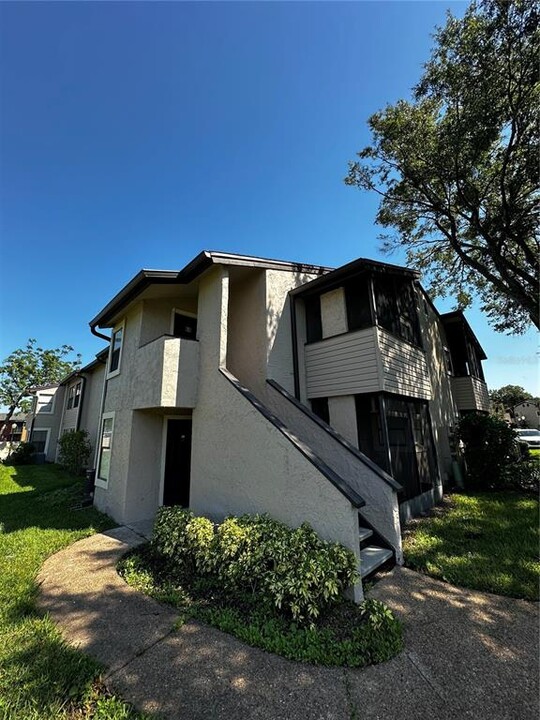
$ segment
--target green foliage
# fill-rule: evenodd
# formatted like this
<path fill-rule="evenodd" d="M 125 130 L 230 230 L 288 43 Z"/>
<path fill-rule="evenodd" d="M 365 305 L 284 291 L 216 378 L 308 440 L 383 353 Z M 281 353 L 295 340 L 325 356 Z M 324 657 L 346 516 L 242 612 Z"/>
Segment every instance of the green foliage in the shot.
<path fill-rule="evenodd" d="M 494 405 L 499 405 L 506 409 L 512 408 L 516 405 L 528 400 L 534 400 L 533 396 L 522 387 L 514 385 L 506 385 L 498 389 L 490 390 L 489 395 L 491 400 Z"/>
<path fill-rule="evenodd" d="M 58 442 L 60 448 L 59 457 L 59 463 L 69 472 L 74 475 L 79 475 L 86 466 L 91 452 L 91 445 L 88 438 L 88 432 L 84 430 L 65 432 Z"/>
<path fill-rule="evenodd" d="M 339 598 L 326 607 L 314 622 L 306 626 L 292 620 L 277 609 L 270 599 L 250 592 L 227 591 L 218 577 L 185 574 L 180 580 L 156 553 L 153 546 L 141 546 L 122 558 L 118 566 L 119 573 L 132 586 L 161 601 L 169 602 L 182 612 L 181 625 L 190 617 L 203 621 L 231 634 L 246 643 L 294 660 L 329 666 L 342 666 L 359 667 L 388 660 L 403 648 L 402 627 L 387 607 L 375 600 L 367 600 L 361 605 Z M 232 548 L 232 531 L 227 533 Z"/>
<path fill-rule="evenodd" d="M 8 406 L 5 424 L 9 422 L 14 412 L 19 409 L 26 413 L 29 409 L 28 398 L 31 388 L 59 382 L 69 374 L 80 366 L 81 356 L 77 355 L 74 360 L 65 359 L 73 352 L 72 346 L 66 345 L 53 349 L 44 349 L 36 346 L 36 339 L 29 339 L 25 348 L 20 348 L 11 353 L 0 365 L 0 404 Z"/>
<path fill-rule="evenodd" d="M 33 465 L 15 468 L 0 464 L 0 718 L 28 720 L 122 720 L 141 718 L 129 706 L 107 693 L 98 680 L 103 670 L 95 661 L 66 644 L 52 621 L 35 610 L 35 599 L 37 591 L 35 577 L 45 558 L 72 543 L 95 532 L 112 527 L 110 519 L 91 508 L 72 510 L 73 506 L 80 497 L 80 483 L 56 465 Z"/>
<path fill-rule="evenodd" d="M 9 456 L 5 463 L 7 465 L 13 465 L 15 466 L 32 464 L 34 460 L 35 446 L 30 443 L 21 442 L 18 446 Z"/>
<path fill-rule="evenodd" d="M 404 552 L 407 565 L 441 579 L 460 586 L 507 596 L 535 600 L 539 599 L 540 564 L 538 560 L 538 496 L 528 497 L 519 492 L 500 492 L 454 494 L 445 499 L 445 506 L 435 508 L 430 517 L 416 519 L 406 528 L 404 536 Z"/>
<path fill-rule="evenodd" d="M 446 25 L 435 32 L 435 47 L 411 101 L 402 100 L 369 117 L 373 143 L 358 153 L 358 160 L 350 163 L 346 184 L 377 192 L 381 198 L 376 222 L 395 233 L 383 237 L 385 250 L 406 249 L 408 263 L 429 274 L 432 292 L 441 296 L 453 294 L 459 307 L 466 307 L 475 294 L 481 297 L 482 307 L 496 330 L 514 333 L 523 332 L 531 322 L 540 327 L 538 304 L 538 174 L 539 138 L 537 125 L 540 92 L 538 66 L 540 43 L 537 5 L 527 0 L 473 2 L 461 19 L 448 14 Z"/>
<path fill-rule="evenodd" d="M 229 517 L 215 529 L 208 519 L 194 516 L 190 511 L 179 508 L 162 508 L 157 516 L 152 544 L 155 550 L 175 564 L 177 572 L 188 571 L 214 575 L 227 591 L 234 592 L 249 592 L 271 599 L 275 607 L 298 622 L 311 623 L 329 603 L 336 600 L 345 589 L 357 580 L 356 559 L 350 551 L 339 545 L 322 541 L 306 522 L 294 530 L 266 515 Z"/>
<path fill-rule="evenodd" d="M 509 475 L 515 463 L 519 461 L 519 454 L 515 433 L 504 421 L 498 418 L 480 413 L 470 413 L 460 419 L 456 431 L 456 437 L 464 443 L 464 453 L 467 470 L 467 482 L 469 486 L 478 489 L 493 489 L 505 487 L 509 482 Z"/>
<path fill-rule="evenodd" d="M 158 511 L 154 525 L 152 544 L 156 551 L 172 563 L 178 572 L 188 571 L 192 572 L 196 571 L 204 573 L 212 562 L 214 535 L 214 526 L 209 519 L 202 517 L 196 517 L 191 511 L 178 507 L 162 507 Z"/>

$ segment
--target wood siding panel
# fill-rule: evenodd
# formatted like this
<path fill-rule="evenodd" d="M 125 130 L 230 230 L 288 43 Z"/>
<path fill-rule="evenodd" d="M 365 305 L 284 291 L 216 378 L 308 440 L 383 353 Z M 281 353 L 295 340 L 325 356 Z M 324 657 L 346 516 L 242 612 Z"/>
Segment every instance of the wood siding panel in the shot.
<path fill-rule="evenodd" d="M 428 400 L 432 399 L 431 385 L 428 368 L 424 352 L 419 348 L 407 343 L 379 328 L 377 332 L 383 370 L 383 389 L 388 392 Z"/>
<path fill-rule="evenodd" d="M 456 404 L 459 410 L 472 410 L 489 411 L 489 398 L 486 384 L 477 378 L 471 377 L 456 377 L 452 379 L 452 387 Z"/>
<path fill-rule="evenodd" d="M 328 338 L 319 342 L 306 345 L 305 352 L 307 383 L 307 393 L 309 398 L 324 397 L 380 391 L 380 373 L 378 367 L 378 353 L 376 345 L 375 327 Z"/>

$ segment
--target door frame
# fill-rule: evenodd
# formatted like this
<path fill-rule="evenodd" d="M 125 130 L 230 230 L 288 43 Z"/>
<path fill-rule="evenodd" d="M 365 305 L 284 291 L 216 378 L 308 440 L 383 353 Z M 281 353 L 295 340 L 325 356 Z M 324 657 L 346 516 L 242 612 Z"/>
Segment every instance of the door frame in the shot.
<path fill-rule="evenodd" d="M 168 421 L 172 419 L 181 420 L 193 420 L 192 414 L 189 415 L 185 414 L 177 414 L 173 415 L 163 415 L 162 434 L 161 467 L 160 472 L 160 481 L 158 501 L 158 507 L 163 507 L 163 502 L 165 478 L 166 454 L 167 439 Z"/>

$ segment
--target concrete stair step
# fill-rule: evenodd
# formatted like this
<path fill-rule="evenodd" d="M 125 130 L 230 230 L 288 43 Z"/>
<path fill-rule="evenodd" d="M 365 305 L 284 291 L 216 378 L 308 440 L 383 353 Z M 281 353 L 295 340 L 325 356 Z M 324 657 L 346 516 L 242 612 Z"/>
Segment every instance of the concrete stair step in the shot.
<path fill-rule="evenodd" d="M 378 546 L 370 545 L 360 551 L 360 567 L 361 577 L 364 578 L 371 574 L 379 567 L 393 556 L 392 550 Z"/>
<path fill-rule="evenodd" d="M 373 531 L 368 528 L 359 526 L 359 538 L 360 542 L 364 541 L 365 540 L 373 535 Z"/>

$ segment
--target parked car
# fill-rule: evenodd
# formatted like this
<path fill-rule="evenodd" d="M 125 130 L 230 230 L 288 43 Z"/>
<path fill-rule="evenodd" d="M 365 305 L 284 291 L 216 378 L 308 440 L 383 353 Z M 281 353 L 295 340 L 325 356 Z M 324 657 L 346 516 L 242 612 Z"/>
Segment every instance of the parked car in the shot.
<path fill-rule="evenodd" d="M 527 444 L 531 448 L 540 448 L 540 430 L 530 429 L 514 429 L 519 441 Z"/>

